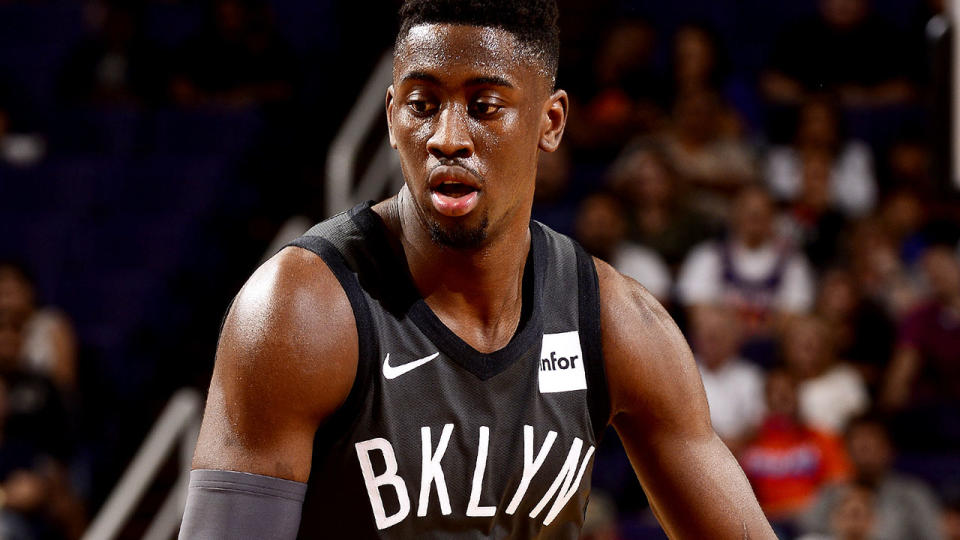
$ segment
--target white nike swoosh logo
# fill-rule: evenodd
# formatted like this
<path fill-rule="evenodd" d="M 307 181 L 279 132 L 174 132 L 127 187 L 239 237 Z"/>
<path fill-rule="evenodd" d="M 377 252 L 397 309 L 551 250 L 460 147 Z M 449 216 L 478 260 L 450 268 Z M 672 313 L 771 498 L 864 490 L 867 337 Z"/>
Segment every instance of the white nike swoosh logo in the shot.
<path fill-rule="evenodd" d="M 386 379 L 393 379 L 427 363 L 439 356 L 439 352 L 438 352 L 431 355 L 412 362 L 407 363 L 400 366 L 391 366 L 389 363 L 390 353 L 387 354 L 383 364 L 383 374 Z"/>

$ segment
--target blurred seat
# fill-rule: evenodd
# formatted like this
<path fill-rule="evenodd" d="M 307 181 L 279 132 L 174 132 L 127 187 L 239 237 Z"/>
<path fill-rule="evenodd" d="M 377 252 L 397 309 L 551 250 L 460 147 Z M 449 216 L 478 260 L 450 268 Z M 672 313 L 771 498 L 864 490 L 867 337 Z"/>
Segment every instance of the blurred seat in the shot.
<path fill-rule="evenodd" d="M 118 188 L 117 198 L 122 209 L 146 211 L 161 214 L 177 214 L 194 215 L 210 208 L 225 187 L 226 182 L 227 160 L 215 155 L 155 154 L 135 157 L 130 160 L 124 172 L 122 184 Z"/>
<path fill-rule="evenodd" d="M 172 50 L 178 47 L 202 26 L 204 18 L 204 3 L 150 2 L 145 9 L 144 30 L 145 38 L 160 47 L 168 50 Z"/>
<path fill-rule="evenodd" d="M 4 86 L 9 86 L 10 91 L 16 94 L 18 105 L 29 108 L 22 116 L 36 117 L 38 122 L 51 123 L 54 112 L 56 82 L 65 58 L 82 37 L 85 31 L 83 12 L 84 4 L 79 2 L 49 2 L 37 3 L 14 2 L 0 4 L 0 73 L 5 74 Z"/>
<path fill-rule="evenodd" d="M 50 128 L 49 136 L 51 151 L 58 154 L 110 154 L 114 155 L 127 154 L 143 149 L 141 145 L 141 113 L 135 109 L 124 107 L 84 107 L 60 109 L 58 121 Z"/>
<path fill-rule="evenodd" d="M 271 7 L 275 16 L 278 31 L 296 52 L 302 55 L 306 53 L 318 49 L 334 51 L 340 37 L 334 2 L 330 1 L 306 0 L 271 0 Z"/>
<path fill-rule="evenodd" d="M 262 124 L 260 110 L 251 107 L 231 109 L 223 108 L 185 109 L 169 109 L 157 111 L 153 118 L 153 139 L 150 146 L 156 153 L 171 154 L 217 154 L 227 157 L 236 157 L 253 144 Z"/>
<path fill-rule="evenodd" d="M 67 274 L 67 262 L 70 222 L 62 213 L 39 211 L 32 209 L 2 209 L 0 213 L 0 258 L 11 258 L 16 261 L 25 263 L 35 279 L 39 300 L 43 302 L 53 302 L 68 285 Z"/>

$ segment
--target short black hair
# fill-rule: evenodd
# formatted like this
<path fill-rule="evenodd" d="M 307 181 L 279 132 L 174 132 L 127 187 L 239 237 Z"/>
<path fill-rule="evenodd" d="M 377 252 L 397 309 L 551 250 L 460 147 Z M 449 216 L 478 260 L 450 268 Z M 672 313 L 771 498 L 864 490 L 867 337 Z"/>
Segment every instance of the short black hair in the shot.
<path fill-rule="evenodd" d="M 22 261 L 12 258 L 6 258 L 0 257 L 0 273 L 7 272 L 11 273 L 18 279 L 22 281 L 31 287 L 35 287 L 35 279 L 27 264 Z"/>
<path fill-rule="evenodd" d="M 559 58 L 559 31 L 558 22 L 559 14 L 556 0 L 406 0 L 400 10 L 400 28 L 397 38 L 397 46 L 406 36 L 412 27 L 422 24 L 442 23 L 499 28 L 513 34 L 521 45 L 526 46 L 541 59 L 548 74 L 555 80 Z"/>
<path fill-rule="evenodd" d="M 889 424 L 889 417 L 875 410 L 870 410 L 854 416 L 848 420 L 844 433 L 845 437 L 849 437 L 854 430 L 861 427 L 873 427 L 878 429 L 888 441 L 892 443 L 890 435 Z"/>

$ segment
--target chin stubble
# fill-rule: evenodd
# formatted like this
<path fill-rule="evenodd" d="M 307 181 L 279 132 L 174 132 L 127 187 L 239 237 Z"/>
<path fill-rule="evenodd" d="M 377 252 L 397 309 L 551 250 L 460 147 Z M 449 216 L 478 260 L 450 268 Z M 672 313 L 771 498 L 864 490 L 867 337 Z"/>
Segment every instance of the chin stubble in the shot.
<path fill-rule="evenodd" d="M 447 227 L 432 219 L 427 218 L 431 241 L 440 246 L 457 250 L 468 250 L 480 247 L 487 238 L 488 218 L 485 212 L 478 225 L 469 227 L 459 224 Z"/>

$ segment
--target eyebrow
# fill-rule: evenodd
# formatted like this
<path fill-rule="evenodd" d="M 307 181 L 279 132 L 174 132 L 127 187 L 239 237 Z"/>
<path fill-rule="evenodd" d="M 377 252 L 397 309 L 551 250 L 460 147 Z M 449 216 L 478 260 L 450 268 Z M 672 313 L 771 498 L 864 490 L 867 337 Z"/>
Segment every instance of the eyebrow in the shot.
<path fill-rule="evenodd" d="M 472 78 L 466 81 L 466 86 L 499 86 L 509 88 L 514 88 L 513 84 L 504 78 L 497 76 L 481 76 Z M 420 71 L 413 71 L 402 77 L 401 82 L 413 80 L 426 82 L 439 85 L 441 84 L 439 78 L 429 73 Z"/>

